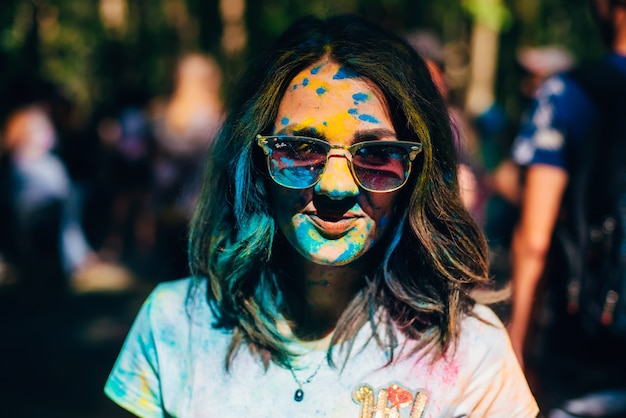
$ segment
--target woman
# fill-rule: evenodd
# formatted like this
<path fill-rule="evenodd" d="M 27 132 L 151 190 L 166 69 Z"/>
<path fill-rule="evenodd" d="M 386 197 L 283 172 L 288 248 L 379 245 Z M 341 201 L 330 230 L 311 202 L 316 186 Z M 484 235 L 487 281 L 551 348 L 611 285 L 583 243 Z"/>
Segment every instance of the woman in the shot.
<path fill-rule="evenodd" d="M 488 285 L 485 243 L 480 230 L 462 207 L 456 180 L 454 145 L 446 110 L 423 61 L 404 41 L 355 17 L 341 16 L 323 20 L 307 18 L 292 25 L 263 59 L 254 63 L 231 108 L 220 136 L 211 148 L 203 187 L 190 232 L 190 262 L 195 277 L 158 285 L 141 309 L 106 386 L 107 395 L 138 416 L 251 417 L 299 416 L 344 417 L 535 416 L 538 410 L 501 324 L 491 310 L 475 302 L 469 292 Z"/>

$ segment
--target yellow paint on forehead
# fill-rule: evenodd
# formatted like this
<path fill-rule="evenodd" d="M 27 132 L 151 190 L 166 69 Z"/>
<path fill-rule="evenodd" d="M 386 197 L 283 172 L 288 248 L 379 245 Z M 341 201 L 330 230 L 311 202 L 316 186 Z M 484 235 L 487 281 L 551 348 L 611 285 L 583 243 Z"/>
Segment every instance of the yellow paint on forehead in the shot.
<path fill-rule="evenodd" d="M 345 139 L 345 133 L 353 133 L 361 127 L 382 127 L 391 128 L 386 108 L 367 82 L 360 78 L 339 77 L 335 79 L 336 74 L 341 74 L 341 66 L 331 61 L 315 64 L 299 73 L 292 81 L 281 102 L 279 110 L 278 120 L 289 120 L 288 125 L 291 131 L 306 128 L 313 128 L 329 138 Z M 363 115 L 372 116 L 379 123 L 358 119 Z"/>

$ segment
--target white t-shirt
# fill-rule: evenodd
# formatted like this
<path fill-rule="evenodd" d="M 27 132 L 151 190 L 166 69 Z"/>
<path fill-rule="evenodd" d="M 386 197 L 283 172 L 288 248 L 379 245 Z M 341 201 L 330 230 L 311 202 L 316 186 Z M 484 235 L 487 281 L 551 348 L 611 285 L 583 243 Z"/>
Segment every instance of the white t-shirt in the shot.
<path fill-rule="evenodd" d="M 271 363 L 268 369 L 245 348 L 240 349 L 229 372 L 225 370 L 224 361 L 231 336 L 230 332 L 212 327 L 214 316 L 206 300 L 206 280 L 183 279 L 159 284 L 143 305 L 131 329 L 105 387 L 106 394 L 117 403 L 140 417 L 273 417 L 394 418 L 443 417 L 536 417 L 538 408 L 510 345 L 507 333 L 496 315 L 486 306 L 475 306 L 474 313 L 486 322 L 469 316 L 463 320 L 461 336 L 456 350 L 450 350 L 446 358 L 432 362 L 429 356 L 405 357 L 386 367 L 387 354 L 372 340 L 369 326 L 364 327 L 357 335 L 351 357 L 342 371 L 330 367 L 324 360 L 324 351 L 311 351 L 297 359 L 294 372 Z M 299 386 L 295 379 L 304 382 L 312 376 L 309 382 L 301 385 L 305 397 L 299 402 L 293 398 Z"/>

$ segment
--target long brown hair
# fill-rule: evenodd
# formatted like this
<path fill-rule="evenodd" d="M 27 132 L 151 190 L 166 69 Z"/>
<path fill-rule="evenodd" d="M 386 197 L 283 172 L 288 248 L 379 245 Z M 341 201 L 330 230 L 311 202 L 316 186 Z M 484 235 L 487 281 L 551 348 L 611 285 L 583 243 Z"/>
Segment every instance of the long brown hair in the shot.
<path fill-rule="evenodd" d="M 398 136 L 406 140 L 422 142 L 423 150 L 397 204 L 403 209 L 385 243 L 379 267 L 365 279 L 367 285 L 355 297 L 338 321 L 333 341 L 348 341 L 348 354 L 353 335 L 363 326 L 370 323 L 381 346 L 392 351 L 397 337 L 391 330 L 398 329 L 417 343 L 416 350 L 427 346 L 440 355 L 456 337 L 460 318 L 469 313 L 474 302 L 469 292 L 476 287 L 488 285 L 487 246 L 482 232 L 463 207 L 456 178 L 456 153 L 447 110 L 423 60 L 403 39 L 357 17 L 344 15 L 323 19 L 309 17 L 294 23 L 279 39 L 269 52 L 251 65 L 230 106 L 222 132 L 211 148 L 207 161 L 203 188 L 190 230 L 190 266 L 195 276 L 208 278 L 210 284 L 208 297 L 219 319 L 216 326 L 233 330 L 229 362 L 239 346 L 246 344 L 264 357 L 285 365 L 290 358 L 285 339 L 277 330 L 274 321 L 283 308 L 283 295 L 273 262 L 272 249 L 277 231 L 265 186 L 265 166 L 254 142 L 255 134 L 268 132 L 276 119 L 279 103 L 290 81 L 301 71 L 326 56 L 377 86 L 383 94 Z M 374 314 L 382 307 L 385 314 L 381 317 Z"/>

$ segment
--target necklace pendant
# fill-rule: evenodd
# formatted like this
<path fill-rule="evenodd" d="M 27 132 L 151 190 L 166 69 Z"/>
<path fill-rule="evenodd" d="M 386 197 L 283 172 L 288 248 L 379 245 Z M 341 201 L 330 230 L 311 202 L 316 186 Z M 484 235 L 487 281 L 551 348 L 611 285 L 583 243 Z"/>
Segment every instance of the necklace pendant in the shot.
<path fill-rule="evenodd" d="M 296 402 L 300 402 L 303 400 L 304 394 L 303 390 L 301 389 L 297 389 L 294 394 L 294 399 Z"/>

